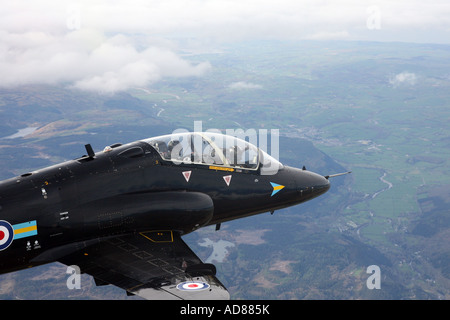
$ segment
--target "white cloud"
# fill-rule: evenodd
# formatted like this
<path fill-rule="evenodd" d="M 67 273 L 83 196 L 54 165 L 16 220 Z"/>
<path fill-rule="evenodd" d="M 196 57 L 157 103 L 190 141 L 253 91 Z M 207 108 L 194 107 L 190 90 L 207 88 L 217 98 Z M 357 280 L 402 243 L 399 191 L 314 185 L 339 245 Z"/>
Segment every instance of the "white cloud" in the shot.
<path fill-rule="evenodd" d="M 262 89 L 262 86 L 258 84 L 251 83 L 251 82 L 240 81 L 238 82 L 234 82 L 229 85 L 229 88 L 235 90 L 245 90 Z"/>
<path fill-rule="evenodd" d="M 411 86 L 416 84 L 417 82 L 418 76 L 414 73 L 406 72 L 402 72 L 398 74 L 397 74 L 389 79 L 389 83 L 395 87 L 402 86 Z"/>
<path fill-rule="evenodd" d="M 95 1 L 81 0 L 75 1 L 23 0 L 5 1 L 2 5 L 0 24 L 0 30 L 8 29 L 13 32 L 33 31 L 38 30 L 46 32 L 64 32 L 68 29 L 87 28 L 115 33 L 144 33 L 154 35 L 181 35 L 186 34 L 208 36 L 217 38 L 232 39 L 247 37 L 273 37 L 300 38 L 321 33 L 348 32 L 351 36 L 356 30 L 367 29 L 367 21 L 373 18 L 374 10 L 381 20 L 381 28 L 393 33 L 401 29 L 434 28 L 432 29 L 449 32 L 450 20 L 450 3 L 446 0 L 421 1 L 417 0 L 399 0 L 395 1 L 381 0 L 374 1 L 362 0 L 324 1 L 310 0 L 163 0 L 133 0 Z"/>
<path fill-rule="evenodd" d="M 3 75 L 0 79 L 0 86 L 8 87 L 23 84 L 42 83 L 49 84 L 62 83 L 86 90 L 109 92 L 124 90 L 136 86 L 145 86 L 164 77 L 202 76 L 211 67 L 207 61 L 194 66 L 167 48 L 151 46 L 141 50 L 128 37 L 120 35 L 108 37 L 101 33 L 91 30 L 81 29 L 62 35 L 39 32 L 29 32 L 18 34 L 0 32 L 0 69 Z"/>
<path fill-rule="evenodd" d="M 74 87 L 85 90 L 97 90 L 111 92 L 125 90 L 131 87 L 138 87 L 147 85 L 155 82 L 165 77 L 178 77 L 201 76 L 205 74 L 211 67 L 209 63 L 205 62 L 193 65 L 179 57 L 179 56 L 165 48 L 151 47 L 139 52 L 133 45 L 125 44 L 115 44 L 108 42 L 103 44 L 91 52 L 89 56 L 85 60 L 85 70 L 82 77 L 75 81 Z"/>
<path fill-rule="evenodd" d="M 14 19 L 0 13 L 0 69 L 2 73 L 0 80 L 0 87 L 10 87 L 27 84 L 63 84 L 67 86 L 91 91 L 110 92 L 125 90 L 132 87 L 148 85 L 165 77 L 179 77 L 202 76 L 212 67 L 208 62 L 192 64 L 176 54 L 170 46 L 171 42 L 156 41 L 151 37 L 136 37 L 131 34 L 109 33 L 107 28 L 96 28 L 84 26 L 84 19 L 73 15 L 81 11 L 71 5 L 50 7 L 42 3 L 45 7 L 41 8 L 34 4 L 20 8 L 16 5 L 8 5 L 5 9 Z"/>
<path fill-rule="evenodd" d="M 339 36 L 339 39 L 348 34 L 348 39 L 363 40 L 381 40 L 385 37 L 390 40 L 403 41 L 407 38 L 411 41 L 431 41 L 423 36 L 414 40 L 415 30 L 428 30 L 429 35 L 440 35 L 447 34 L 447 37 L 433 38 L 449 43 L 450 19 L 450 2 L 443 0 L 422 1 L 416 0 L 399 0 L 395 1 L 381 0 L 374 1 L 364 0 L 321 1 L 313 0 L 162 0 L 152 1 L 116 1 L 91 5 L 85 3 L 86 10 L 81 9 L 81 19 L 84 24 L 112 32 L 146 32 L 154 34 L 170 34 L 180 36 L 194 36 L 222 41 L 228 41 L 252 39 L 298 39 L 313 38 L 317 35 L 326 40 L 326 35 Z M 368 23 L 376 22 L 378 32 L 370 32 Z"/>

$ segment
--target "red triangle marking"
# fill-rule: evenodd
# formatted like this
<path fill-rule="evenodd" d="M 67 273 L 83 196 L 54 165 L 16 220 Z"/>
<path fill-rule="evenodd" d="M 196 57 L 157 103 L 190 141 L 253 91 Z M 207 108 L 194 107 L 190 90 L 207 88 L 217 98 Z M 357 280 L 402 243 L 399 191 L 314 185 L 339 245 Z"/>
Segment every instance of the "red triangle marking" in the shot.
<path fill-rule="evenodd" d="M 190 182 L 189 181 L 191 175 L 191 171 L 186 171 L 182 172 L 182 173 L 186 181 L 186 182 Z"/>
<path fill-rule="evenodd" d="M 223 178 L 225 181 L 227 185 L 228 186 L 229 186 L 231 181 L 232 175 L 227 175 L 229 176 L 224 176 Z"/>

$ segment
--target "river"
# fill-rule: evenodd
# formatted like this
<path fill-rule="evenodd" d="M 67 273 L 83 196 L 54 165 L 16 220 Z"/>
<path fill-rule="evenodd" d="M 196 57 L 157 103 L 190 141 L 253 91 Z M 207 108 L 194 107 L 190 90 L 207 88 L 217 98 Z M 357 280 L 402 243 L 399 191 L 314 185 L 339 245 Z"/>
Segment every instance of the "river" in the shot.
<path fill-rule="evenodd" d="M 386 176 L 387 175 L 385 171 L 383 175 L 383 176 L 379 178 L 381 182 L 387 184 L 387 187 L 377 192 L 372 195 L 372 199 L 373 199 L 379 195 L 379 194 L 388 190 L 392 188 L 393 186 L 394 185 L 390 182 L 384 179 Z"/>

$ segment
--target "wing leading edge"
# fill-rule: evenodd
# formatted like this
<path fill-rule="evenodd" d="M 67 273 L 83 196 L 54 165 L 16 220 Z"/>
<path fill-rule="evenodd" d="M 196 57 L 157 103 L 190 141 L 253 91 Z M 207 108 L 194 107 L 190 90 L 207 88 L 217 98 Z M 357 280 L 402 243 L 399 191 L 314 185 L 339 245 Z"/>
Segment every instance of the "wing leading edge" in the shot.
<path fill-rule="evenodd" d="M 138 295 L 146 299 L 229 299 L 230 295 L 226 289 L 215 276 L 216 271 L 214 266 L 210 264 L 204 264 L 186 244 L 178 233 L 171 231 L 153 231 L 141 233 L 125 235 L 104 240 L 58 260 L 67 265 L 77 265 L 82 272 L 93 276 L 97 285 L 112 284 L 125 290 L 129 293 Z"/>

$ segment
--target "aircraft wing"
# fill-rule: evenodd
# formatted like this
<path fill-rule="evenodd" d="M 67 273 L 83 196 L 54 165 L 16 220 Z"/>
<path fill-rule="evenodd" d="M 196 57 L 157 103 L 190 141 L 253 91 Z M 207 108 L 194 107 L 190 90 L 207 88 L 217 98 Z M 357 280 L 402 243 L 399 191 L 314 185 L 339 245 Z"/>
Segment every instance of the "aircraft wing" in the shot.
<path fill-rule="evenodd" d="M 230 295 L 226 289 L 215 276 L 215 267 L 210 264 L 204 264 L 183 241 L 178 233 L 171 231 L 154 231 L 120 236 L 101 241 L 86 248 L 59 259 L 59 261 L 67 265 L 77 265 L 82 272 L 93 276 L 97 285 L 111 284 L 124 289 L 129 293 L 137 295 L 147 299 L 229 299 Z"/>

